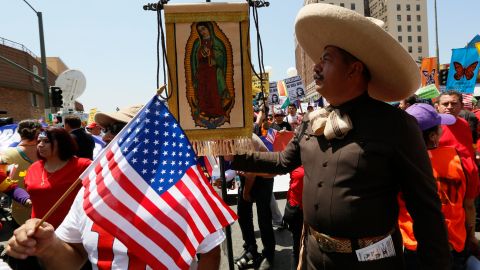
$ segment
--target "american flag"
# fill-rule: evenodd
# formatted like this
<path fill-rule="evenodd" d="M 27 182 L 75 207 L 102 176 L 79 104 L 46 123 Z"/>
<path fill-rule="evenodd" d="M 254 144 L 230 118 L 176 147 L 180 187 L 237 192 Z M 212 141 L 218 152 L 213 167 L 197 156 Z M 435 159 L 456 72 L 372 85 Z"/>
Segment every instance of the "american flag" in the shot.
<path fill-rule="evenodd" d="M 284 131 L 280 132 L 274 129 L 270 128 L 269 128 L 265 137 L 261 137 L 262 140 L 270 152 L 271 151 L 276 152 L 281 151 L 285 148 L 289 141 L 293 138 L 294 134 L 294 132 L 290 131 Z"/>
<path fill-rule="evenodd" d="M 462 94 L 463 105 L 465 108 L 470 110 L 473 109 L 472 98 L 473 100 L 473 94 Z"/>
<path fill-rule="evenodd" d="M 195 155 L 189 142 L 183 131 L 163 103 L 156 95 L 129 123 L 105 149 L 81 176 L 85 189 L 83 205 L 87 215 L 97 224 L 117 238 L 135 255 L 154 269 L 188 269 L 199 245 L 206 236 L 231 223 L 237 218 L 233 211 L 220 199 L 196 164 Z"/>
<path fill-rule="evenodd" d="M 267 132 L 266 139 L 269 143 L 273 145 L 273 144 L 275 140 L 276 135 L 278 131 L 274 129 L 270 128 Z"/>

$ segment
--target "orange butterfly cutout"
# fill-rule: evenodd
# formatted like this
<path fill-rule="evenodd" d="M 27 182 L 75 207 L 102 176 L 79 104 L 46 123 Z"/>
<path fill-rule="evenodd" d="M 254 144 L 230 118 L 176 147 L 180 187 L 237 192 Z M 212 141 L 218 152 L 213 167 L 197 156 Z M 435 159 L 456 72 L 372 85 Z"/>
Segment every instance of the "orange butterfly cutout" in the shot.
<path fill-rule="evenodd" d="M 474 76 L 474 72 L 478 64 L 478 61 L 477 61 L 473 63 L 466 68 L 463 67 L 459 62 L 455 62 L 453 63 L 455 68 L 456 73 L 454 75 L 454 79 L 456 80 L 460 80 L 464 75 L 467 81 L 473 78 Z"/>

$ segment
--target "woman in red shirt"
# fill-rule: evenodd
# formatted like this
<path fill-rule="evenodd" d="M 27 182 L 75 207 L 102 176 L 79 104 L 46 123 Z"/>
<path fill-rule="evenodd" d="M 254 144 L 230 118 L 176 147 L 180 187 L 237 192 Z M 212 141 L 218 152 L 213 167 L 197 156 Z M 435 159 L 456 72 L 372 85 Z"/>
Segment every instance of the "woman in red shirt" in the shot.
<path fill-rule="evenodd" d="M 42 218 L 57 201 L 88 166 L 91 162 L 89 159 L 74 157 L 77 147 L 75 142 L 67 131 L 62 128 L 50 127 L 40 133 L 37 140 L 37 153 L 39 160 L 33 163 L 29 168 L 25 177 L 25 185 L 32 202 L 32 218 Z M 55 228 L 59 226 L 68 212 L 80 187 L 80 185 L 74 189 L 61 205 L 46 221 L 53 225 Z"/>

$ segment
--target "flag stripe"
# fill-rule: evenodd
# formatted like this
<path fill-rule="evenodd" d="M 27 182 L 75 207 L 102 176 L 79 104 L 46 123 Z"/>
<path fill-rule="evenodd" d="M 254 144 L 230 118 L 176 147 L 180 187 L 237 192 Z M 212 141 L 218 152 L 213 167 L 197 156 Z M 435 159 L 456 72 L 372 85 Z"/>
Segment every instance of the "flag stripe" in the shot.
<path fill-rule="evenodd" d="M 235 215 L 234 211 L 230 208 L 228 207 L 224 207 L 224 202 L 217 196 L 215 191 L 212 186 L 207 182 L 209 181 L 200 181 L 200 184 L 205 188 L 212 199 L 216 204 L 218 209 L 221 211 L 222 215 L 218 217 L 221 219 L 224 218 L 226 222 L 222 222 L 222 226 L 227 226 L 230 222 L 229 220 L 235 219 Z M 193 171 L 194 171 L 200 180 L 203 176 L 204 177 L 202 173 L 196 168 L 192 167 Z"/>
<path fill-rule="evenodd" d="M 190 203 L 189 199 L 185 197 L 185 195 L 176 187 L 178 186 L 174 186 L 169 189 L 169 193 L 168 191 L 161 195 L 166 197 L 166 201 L 170 203 L 177 202 L 174 205 L 174 209 L 182 215 L 182 216 L 186 215 L 192 217 L 194 224 L 198 225 L 198 227 L 202 235 L 206 235 L 210 232 L 206 225 L 202 219 L 198 214 L 195 207 Z"/>
<path fill-rule="evenodd" d="M 135 241 L 136 241 L 143 246 L 148 246 L 150 250 L 161 250 L 163 259 L 167 259 L 167 266 L 173 262 L 169 262 L 171 259 L 172 252 L 167 249 L 170 247 L 161 247 L 163 243 L 159 244 L 158 241 L 161 241 L 162 239 L 149 239 L 153 236 L 148 234 L 146 236 L 144 233 L 144 226 L 139 226 L 138 222 L 133 221 L 128 219 L 128 213 L 123 212 L 119 205 L 111 203 L 114 200 L 115 196 L 107 196 L 106 198 L 102 198 L 102 200 L 98 201 L 99 205 L 95 208 L 100 211 L 99 206 L 103 206 L 108 207 L 102 211 L 104 212 L 98 211 L 101 213 L 107 213 L 112 211 L 119 214 L 117 218 L 118 218 L 115 224 L 127 224 L 132 227 L 128 231 L 125 236 L 126 237 Z M 94 197 L 97 193 L 100 199 L 101 193 L 99 192 L 104 192 L 100 186 L 94 186 L 95 190 L 92 191 Z M 184 262 L 179 263 L 187 266 L 191 263 L 183 261 Z M 151 233 L 151 230 L 148 230 L 147 233 Z M 111 231 L 111 227 L 109 225 L 109 231 Z M 111 210 L 114 206 L 115 211 Z M 169 241 L 164 239 L 163 240 L 165 242 Z M 121 241 L 122 241 L 122 238 L 118 237 Z M 91 183 L 95 183 L 92 180 Z M 138 241 L 141 239 L 143 241 Z M 87 194 L 90 196 L 90 193 Z M 175 263 L 177 265 L 179 264 Z"/>
<path fill-rule="evenodd" d="M 95 185 L 89 185 L 95 181 L 86 181 L 85 186 L 86 187 L 84 197 L 86 198 L 84 201 L 84 208 L 87 213 L 88 211 L 89 216 L 98 223 L 105 225 L 110 232 L 118 232 L 117 238 L 123 243 L 129 243 L 129 249 L 133 248 L 143 254 L 144 258 L 148 265 L 155 269 L 179 269 L 172 261 L 169 265 L 164 265 L 165 261 L 154 257 L 152 251 L 146 242 L 139 244 L 139 237 L 130 237 L 133 231 L 136 231 L 136 228 L 127 223 L 121 221 L 122 217 L 118 215 L 115 211 L 109 209 L 103 201 L 98 201 L 94 207 L 93 203 L 88 199 L 95 195 Z M 124 231 L 128 230 L 131 229 L 130 234 Z M 166 254 L 158 252 L 155 254 Z M 103 217 L 108 216 L 108 219 Z"/>
<path fill-rule="evenodd" d="M 179 213 L 180 208 L 184 207 L 178 204 L 174 198 L 174 197 L 167 193 L 160 196 L 153 190 L 150 187 L 144 180 L 138 180 L 142 178 L 131 170 L 122 171 L 129 181 L 122 182 L 123 188 L 136 199 L 140 204 L 145 202 L 156 204 L 153 202 L 158 202 L 157 205 L 160 205 L 163 210 L 174 220 L 178 223 L 181 228 L 186 228 L 190 226 L 189 224 L 194 224 L 201 225 L 201 220 L 197 217 L 196 219 L 192 218 L 188 211 L 185 208 L 183 213 Z M 197 240 L 193 243 L 196 247 L 203 240 L 205 235 L 209 232 L 204 228 L 204 234 L 200 232 L 197 226 L 191 226 L 190 228 L 193 232 L 187 231 L 190 240 Z M 119 160 L 124 157 L 118 150 L 117 152 L 118 146 L 114 146 L 112 150 L 116 151 L 117 154 L 115 158 L 121 165 L 127 161 L 124 160 Z M 147 198 L 142 198 L 141 196 L 145 196 Z M 106 166 L 105 162 L 102 166 Z M 165 198 L 161 197 L 165 195 Z"/>
<path fill-rule="evenodd" d="M 171 244 L 176 244 L 177 247 L 182 247 L 182 240 L 177 238 L 176 233 L 182 233 L 187 240 L 183 244 L 185 244 L 190 258 L 194 255 L 195 249 L 184 233 L 180 231 L 178 232 L 172 232 L 172 227 L 167 225 L 177 226 L 168 218 L 163 221 L 163 225 L 158 219 L 161 211 L 146 200 L 138 203 L 138 206 L 133 209 L 129 209 L 122 203 L 126 201 L 131 205 L 135 205 L 139 202 L 133 202 L 133 199 L 125 191 L 127 190 L 131 192 L 137 189 L 133 186 L 129 189 L 121 189 L 126 187 L 118 186 L 118 183 L 129 183 L 128 179 L 120 170 L 115 160 L 111 160 L 109 163 L 110 172 L 112 177 L 102 179 L 99 176 L 96 180 L 99 194 L 110 207 L 117 206 L 116 210 L 124 217 L 138 217 L 147 218 L 149 213 L 157 219 L 150 220 L 150 224 L 146 224 L 142 219 L 138 220 L 136 219 L 130 220 L 134 225 L 152 237 L 159 246 L 172 256 L 177 256 L 181 253 Z M 106 188 L 103 179 L 109 185 L 109 189 L 116 191 L 116 197 L 111 198 L 111 194 L 108 189 L 105 191 Z M 102 196 L 102 192 L 108 192 L 103 195 Z M 155 229 L 153 229 L 150 225 L 153 225 Z M 116 200 L 117 197 L 122 200 Z M 156 232 L 162 232 L 162 235 Z M 188 257 L 183 259 L 189 260 Z"/>
<path fill-rule="evenodd" d="M 122 199 L 121 201 L 126 200 L 125 196 L 128 196 L 127 192 L 123 197 L 120 193 L 121 189 L 113 187 L 110 187 L 117 192 L 113 195 L 109 194 L 102 196 L 103 188 L 99 184 L 97 193 L 98 192 L 104 203 L 105 203 L 111 207 L 115 207 L 116 211 L 119 212 L 121 217 L 129 217 L 139 215 L 140 213 L 135 213 L 135 215 L 131 215 L 134 213 L 123 212 L 126 210 L 121 208 L 121 203 L 117 201 L 117 202 L 110 204 L 117 197 Z M 113 181 L 107 181 L 113 178 L 118 179 L 124 182 L 128 182 L 129 181 L 124 179 L 123 180 L 124 176 L 118 173 L 119 167 L 117 164 L 112 164 L 110 161 L 107 167 L 106 164 L 109 160 L 105 159 L 100 162 L 99 167 L 103 166 L 105 172 L 114 172 L 110 176 L 98 174 L 97 177 L 96 182 L 100 182 L 103 186 L 103 180 L 108 185 L 112 185 Z M 149 237 L 154 239 L 154 242 L 166 253 L 171 256 L 179 255 L 174 252 L 173 247 L 163 244 L 169 243 L 173 241 L 179 243 L 179 241 L 174 241 L 171 237 L 168 239 L 163 239 L 163 237 L 159 237 L 162 239 L 156 239 L 155 234 L 154 234 L 146 229 L 149 229 L 143 226 L 139 226 L 140 224 L 133 222 L 132 226 L 139 229 L 144 232 L 146 232 Z M 185 259 L 184 266 L 188 266 L 195 252 L 196 247 L 189 254 L 187 251 L 188 256 Z M 162 228 L 157 230 L 160 231 L 164 234 L 168 234 L 166 228 Z M 111 153 L 106 153 L 108 157 L 113 158 L 113 153 L 109 152 Z M 132 236 L 131 239 L 137 239 L 139 236 Z M 121 153 L 117 151 L 117 154 L 121 155 Z M 135 186 L 132 190 L 136 190 Z M 142 208 L 139 207 L 137 210 Z M 92 181 L 95 179 L 91 179 Z"/>
<path fill-rule="evenodd" d="M 171 257 L 182 257 L 180 253 L 170 241 L 173 241 L 173 238 L 167 239 L 162 235 L 168 234 L 168 230 L 165 226 L 161 226 L 157 231 L 147 224 L 145 222 L 142 218 L 141 207 L 139 207 L 138 211 L 134 212 L 129 209 L 119 200 L 116 198 L 122 199 L 126 199 L 121 195 L 119 191 L 113 197 L 109 189 L 105 187 L 105 182 L 114 182 L 100 177 L 96 178 L 97 190 L 98 193 L 103 200 L 103 202 L 111 208 L 115 208 L 115 211 L 123 217 L 124 217 L 126 221 L 139 230 L 140 230 L 150 237 L 152 241 L 155 244 Z M 182 261 L 175 262 L 181 267 L 185 267 L 189 265 L 189 263 Z M 111 185 L 110 188 L 114 189 L 116 185 Z M 113 173 L 114 177 L 116 176 L 114 171 Z M 162 234 L 158 233 L 162 231 Z"/>
<path fill-rule="evenodd" d="M 207 219 L 208 215 L 206 213 L 203 208 L 204 206 L 200 204 L 198 200 L 188 200 L 194 210 L 199 216 L 206 226 L 207 230 L 211 233 L 211 232 L 215 231 L 215 227 L 212 222 L 211 220 Z M 179 181 L 176 185 L 178 191 L 182 193 L 187 199 L 190 198 L 197 198 L 197 196 L 190 191 L 190 190 L 183 181 Z"/>
<path fill-rule="evenodd" d="M 195 252 L 195 248 L 193 245 L 197 246 L 203 240 L 203 236 L 198 237 L 193 235 L 189 229 L 186 233 L 182 228 L 186 228 L 189 224 L 182 218 L 176 220 L 161 211 L 152 201 L 162 200 L 155 192 L 151 192 L 152 197 L 151 199 L 147 196 L 141 200 L 139 198 L 145 195 L 145 190 L 142 191 L 138 189 L 139 185 L 135 185 L 128 179 L 132 179 L 132 177 L 128 177 L 121 171 L 114 170 L 113 167 L 111 168 L 113 177 L 117 184 L 131 197 L 137 203 L 145 208 L 160 224 L 163 223 L 180 241 L 187 245 L 187 248 L 192 256 Z M 147 185 L 140 188 L 152 189 Z M 191 243 L 190 239 L 194 239 L 195 243 Z M 138 181 L 140 184 L 146 182 L 142 181 Z M 109 163 L 116 162 L 113 159 Z M 120 156 L 122 152 L 117 151 Z M 118 166 L 118 168 L 122 168 L 124 166 Z M 116 159 L 121 160 L 121 157 Z"/>
<path fill-rule="evenodd" d="M 214 232 L 216 227 L 217 228 L 223 224 L 219 220 L 215 215 L 215 211 L 213 211 L 212 207 L 214 204 L 212 200 L 207 200 L 205 199 L 207 195 L 207 191 L 199 184 L 200 178 L 199 181 L 184 181 L 183 183 L 185 186 L 186 190 L 190 193 L 196 198 L 195 203 L 199 204 L 201 212 L 210 217 L 210 221 L 213 226 L 213 231 L 209 232 Z M 191 168 L 186 172 L 186 176 L 190 177 L 191 174 L 194 178 L 189 179 L 197 179 L 195 174 Z"/>
<path fill-rule="evenodd" d="M 197 179 L 200 181 L 193 181 L 185 182 L 191 185 L 186 184 L 191 191 L 197 191 L 205 198 L 210 195 L 207 189 L 205 189 L 201 182 L 205 182 L 206 180 L 205 178 L 197 175 L 196 172 L 198 172 L 195 167 L 192 166 L 192 169 L 187 170 L 186 175 L 191 179 Z M 222 226 L 222 224 L 228 224 L 224 216 L 216 216 L 214 212 L 220 212 L 220 210 L 217 206 L 213 200 L 206 200 L 204 199 L 200 201 L 203 202 L 208 206 L 203 208 L 207 213 L 207 215 L 215 218 L 210 219 L 215 223 L 215 227 Z M 199 197 L 199 194 L 195 194 L 195 196 Z"/>

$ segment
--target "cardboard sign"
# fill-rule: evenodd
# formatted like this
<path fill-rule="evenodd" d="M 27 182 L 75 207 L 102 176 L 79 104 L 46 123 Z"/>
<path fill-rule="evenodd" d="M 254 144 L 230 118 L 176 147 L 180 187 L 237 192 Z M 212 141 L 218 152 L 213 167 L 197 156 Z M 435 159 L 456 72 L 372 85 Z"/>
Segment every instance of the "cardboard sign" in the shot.
<path fill-rule="evenodd" d="M 417 90 L 415 94 L 420 98 L 425 99 L 430 99 L 438 97 L 440 94 L 435 84 L 431 84 Z"/>
<path fill-rule="evenodd" d="M 300 76 L 296 76 L 285 79 L 284 81 L 287 89 L 288 97 L 290 101 L 291 102 L 295 102 L 305 97 L 305 88 L 303 84 L 302 80 Z"/>
<path fill-rule="evenodd" d="M 269 86 L 269 90 L 268 105 L 279 105 L 280 103 L 280 99 L 277 87 L 277 82 L 270 82 Z"/>

